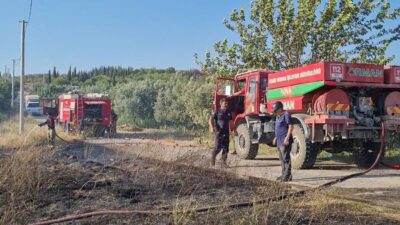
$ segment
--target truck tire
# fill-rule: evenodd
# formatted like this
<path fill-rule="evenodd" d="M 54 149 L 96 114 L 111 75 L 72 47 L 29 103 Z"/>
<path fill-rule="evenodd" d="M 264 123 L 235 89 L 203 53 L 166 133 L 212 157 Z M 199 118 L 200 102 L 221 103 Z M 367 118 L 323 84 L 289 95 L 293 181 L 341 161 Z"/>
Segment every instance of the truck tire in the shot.
<path fill-rule="evenodd" d="M 372 166 L 376 159 L 380 149 L 381 143 L 371 142 L 363 142 L 363 143 L 356 147 L 353 152 L 353 156 L 356 163 L 358 167 L 363 168 L 368 168 Z"/>
<path fill-rule="evenodd" d="M 103 137 L 105 133 L 106 127 L 102 125 L 94 125 L 93 129 L 93 133 L 94 137 Z"/>
<path fill-rule="evenodd" d="M 242 123 L 237 128 L 237 136 L 235 136 L 235 149 L 240 158 L 245 159 L 254 159 L 257 155 L 259 147 L 259 144 L 252 144 L 251 141 L 250 132 L 246 124 Z"/>
<path fill-rule="evenodd" d="M 300 124 L 295 124 L 294 127 L 292 134 L 293 140 L 291 152 L 291 164 L 293 169 L 308 169 L 313 167 L 315 163 L 319 149 L 319 143 L 312 143 L 306 140 L 304 132 Z"/>

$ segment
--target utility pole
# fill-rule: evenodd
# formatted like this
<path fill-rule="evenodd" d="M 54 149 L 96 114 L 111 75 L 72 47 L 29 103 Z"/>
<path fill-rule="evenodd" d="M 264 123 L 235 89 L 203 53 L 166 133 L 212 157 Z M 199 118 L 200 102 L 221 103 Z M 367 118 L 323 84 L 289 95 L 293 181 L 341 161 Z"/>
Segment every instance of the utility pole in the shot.
<path fill-rule="evenodd" d="M 21 25 L 21 46 L 20 69 L 20 106 L 19 125 L 19 132 L 20 136 L 23 132 L 24 130 L 24 74 L 25 54 L 25 30 L 27 22 L 25 20 L 21 20 L 23 21 L 20 21 Z"/>
<path fill-rule="evenodd" d="M 5 78 L 9 78 L 10 72 L 8 67 L 7 66 L 6 64 L 4 67 L 4 72 L 3 77 Z"/>

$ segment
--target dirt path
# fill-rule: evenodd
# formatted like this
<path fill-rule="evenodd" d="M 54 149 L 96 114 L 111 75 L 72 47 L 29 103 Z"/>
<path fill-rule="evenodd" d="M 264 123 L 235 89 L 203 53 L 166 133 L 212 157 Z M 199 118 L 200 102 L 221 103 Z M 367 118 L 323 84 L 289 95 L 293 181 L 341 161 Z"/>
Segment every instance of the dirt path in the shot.
<path fill-rule="evenodd" d="M 152 129 L 139 132 L 126 132 L 115 139 L 95 139 L 87 140 L 87 143 L 103 145 L 120 152 L 135 154 L 139 154 L 146 157 L 167 161 L 177 161 L 183 163 L 189 163 L 199 167 L 208 168 L 209 156 L 210 149 L 204 147 L 194 146 L 192 141 L 186 139 L 180 140 L 172 140 L 165 137 L 166 134 L 158 133 Z M 382 205 L 400 208 L 400 171 L 392 170 L 384 168 L 379 168 L 365 175 L 345 181 L 345 182 L 335 185 L 335 188 L 342 189 L 342 192 L 356 199 L 371 200 Z M 293 171 L 293 181 L 289 183 L 300 188 L 309 187 L 315 187 L 340 177 L 362 171 L 354 165 L 341 162 L 331 161 L 317 161 L 314 169 Z M 265 155 L 260 155 L 254 160 L 243 160 L 235 155 L 230 155 L 228 163 L 230 168 L 220 168 L 225 171 L 232 173 L 239 177 L 248 178 L 257 178 L 271 180 L 275 180 L 280 174 L 280 164 L 278 158 Z"/>

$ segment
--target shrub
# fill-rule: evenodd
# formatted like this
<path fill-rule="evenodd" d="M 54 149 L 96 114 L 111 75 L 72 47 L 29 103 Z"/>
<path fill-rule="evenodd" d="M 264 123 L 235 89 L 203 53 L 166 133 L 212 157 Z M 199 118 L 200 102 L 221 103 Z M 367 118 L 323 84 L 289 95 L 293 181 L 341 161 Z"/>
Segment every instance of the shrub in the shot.
<path fill-rule="evenodd" d="M 121 122 L 143 127 L 150 126 L 164 126 L 178 128 L 205 128 L 207 125 L 207 117 L 211 111 L 213 91 L 212 90 L 213 85 L 204 78 L 197 74 L 183 73 L 178 72 L 173 74 L 169 73 L 148 74 L 148 76 L 132 76 L 130 82 L 114 88 L 112 96 L 115 106 L 116 112 L 120 114 Z"/>
<path fill-rule="evenodd" d="M 4 120 L 11 109 L 10 110 L 11 98 L 11 82 L 8 80 L 1 78 L 0 79 L 0 121 Z"/>

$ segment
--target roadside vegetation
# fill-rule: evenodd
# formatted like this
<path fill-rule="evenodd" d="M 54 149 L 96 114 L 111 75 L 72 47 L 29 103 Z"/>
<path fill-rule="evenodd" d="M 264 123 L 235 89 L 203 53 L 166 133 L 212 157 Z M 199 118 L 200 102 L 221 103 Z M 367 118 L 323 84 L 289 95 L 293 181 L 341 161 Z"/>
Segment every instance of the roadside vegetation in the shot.
<path fill-rule="evenodd" d="M 0 136 L 1 134 L 0 143 L 0 149 L 8 149 L 10 150 L 21 149 L 28 146 L 37 145 L 41 145 L 47 142 L 47 130 L 43 128 L 40 128 L 36 125 L 39 123 L 30 118 L 27 118 L 24 125 L 25 131 L 26 131 L 24 135 L 19 135 L 19 118 L 16 116 L 14 116 L 0 123 Z"/>
<path fill-rule="evenodd" d="M 11 96 L 12 98 L 11 91 L 12 89 L 11 80 L 7 78 L 1 77 L 0 80 L 0 122 L 5 120 L 13 113 L 13 109 L 11 107 Z M 15 80 L 15 87 L 17 87 L 19 87 L 19 82 Z M 17 92 L 16 88 L 14 90 L 14 96 L 16 97 L 18 92 Z"/>

